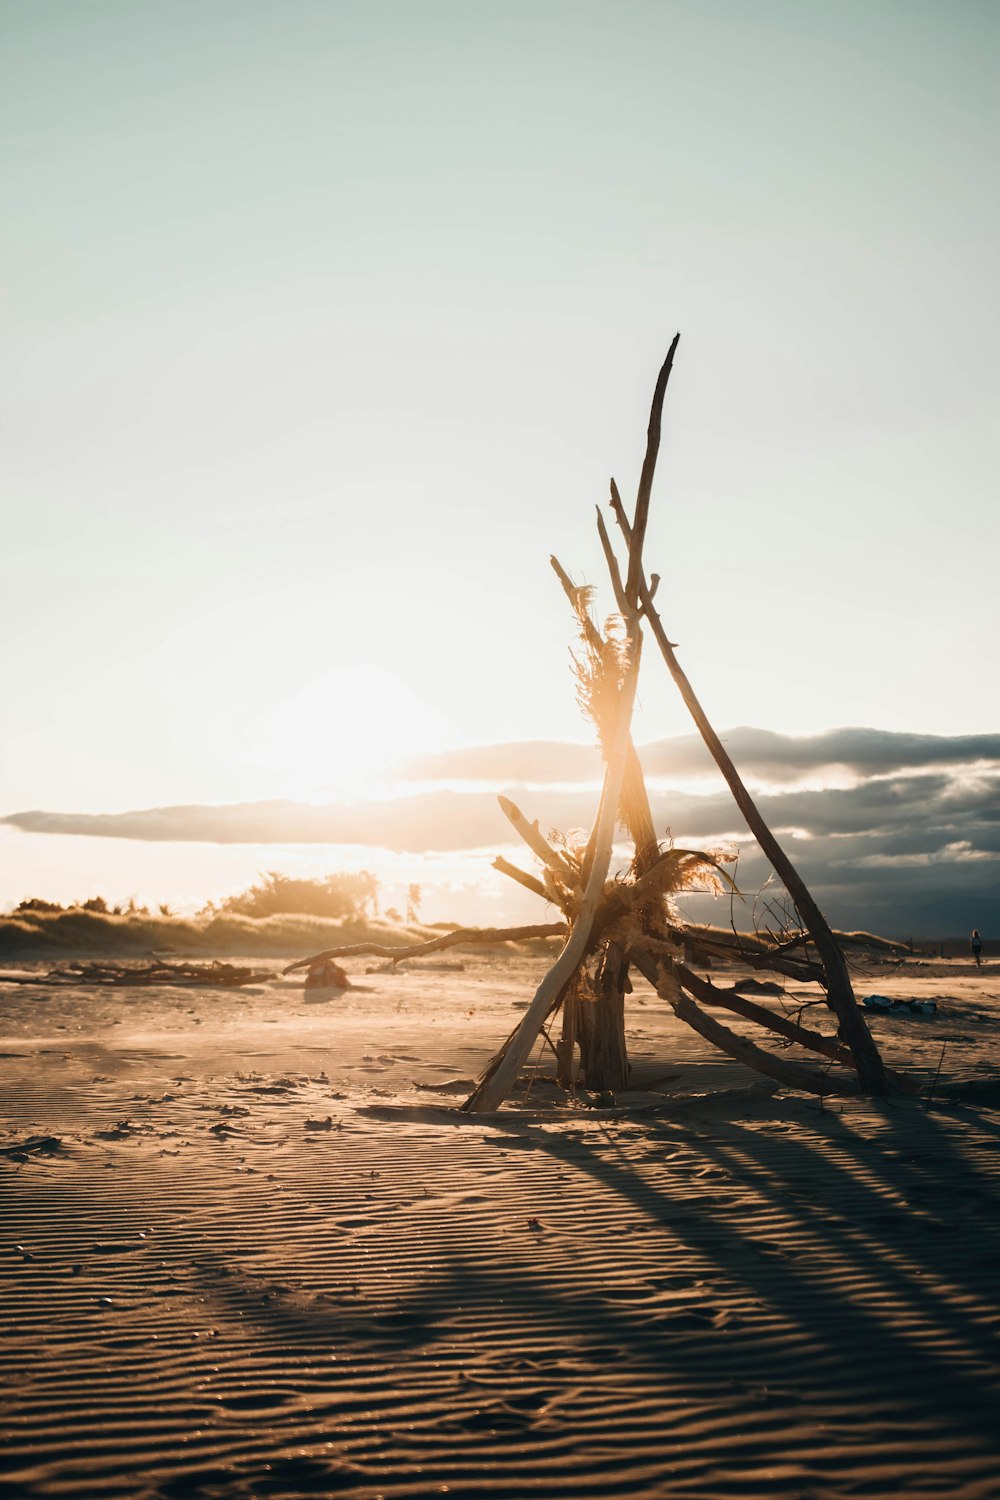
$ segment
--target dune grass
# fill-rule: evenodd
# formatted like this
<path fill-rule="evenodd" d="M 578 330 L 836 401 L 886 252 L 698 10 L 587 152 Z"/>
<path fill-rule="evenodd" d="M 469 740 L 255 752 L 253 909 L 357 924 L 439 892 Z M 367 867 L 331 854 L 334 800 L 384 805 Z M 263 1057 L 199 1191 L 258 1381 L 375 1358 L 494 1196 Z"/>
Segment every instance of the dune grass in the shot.
<path fill-rule="evenodd" d="M 236 914 L 217 914 L 191 918 L 145 914 L 100 913 L 77 908 L 54 912 L 22 912 L 0 917 L 0 962 L 99 955 L 127 957 L 163 953 L 217 957 L 244 956 L 290 958 L 344 944 L 367 941 L 394 943 L 418 942 L 435 933 L 420 924 L 398 924 L 367 917 L 343 922 L 295 913 L 254 919 Z"/>

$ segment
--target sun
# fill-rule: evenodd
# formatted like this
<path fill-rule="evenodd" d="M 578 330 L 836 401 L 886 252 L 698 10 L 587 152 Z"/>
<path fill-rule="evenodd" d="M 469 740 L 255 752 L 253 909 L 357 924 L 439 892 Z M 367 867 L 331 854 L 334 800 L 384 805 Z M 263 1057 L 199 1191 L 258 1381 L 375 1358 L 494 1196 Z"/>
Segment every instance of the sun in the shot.
<path fill-rule="evenodd" d="M 269 773 L 278 795 L 309 801 L 330 800 L 353 795 L 386 773 L 393 765 L 423 751 L 448 747 L 455 737 L 451 723 L 391 671 L 366 663 L 327 670 L 277 703 L 272 704 L 247 727 L 249 742 L 247 761 Z"/>

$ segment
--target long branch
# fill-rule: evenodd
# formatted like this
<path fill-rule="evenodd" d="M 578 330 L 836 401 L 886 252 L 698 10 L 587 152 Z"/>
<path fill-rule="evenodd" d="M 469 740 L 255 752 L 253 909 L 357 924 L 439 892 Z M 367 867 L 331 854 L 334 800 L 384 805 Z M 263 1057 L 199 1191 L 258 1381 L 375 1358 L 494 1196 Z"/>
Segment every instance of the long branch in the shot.
<path fill-rule="evenodd" d="M 632 737 L 630 732 L 626 754 L 626 766 L 622 792 L 622 816 L 635 845 L 637 867 L 642 871 L 657 857 L 659 849 L 643 772 Z M 580 623 L 590 648 L 600 655 L 605 645 L 603 636 L 587 612 L 577 607 L 578 590 L 554 554 L 550 562 Z"/>
<path fill-rule="evenodd" d="M 684 943 L 689 952 L 700 950 L 705 954 L 725 960 L 737 960 L 751 968 L 779 973 L 789 978 L 805 983 L 822 983 L 824 976 L 821 966 L 807 961 L 797 961 L 774 955 L 763 944 L 755 948 L 748 947 L 734 937 L 717 931 L 706 933 L 705 928 L 673 926 L 666 926 L 664 930 L 669 941 Z"/>
<path fill-rule="evenodd" d="M 858 1082 L 852 1077 L 834 1077 L 808 1065 L 777 1057 L 746 1038 L 740 1036 L 703 1011 L 691 997 L 667 982 L 668 965 L 651 960 L 648 954 L 632 953 L 632 960 L 678 1017 L 713 1045 L 742 1064 L 790 1088 L 823 1096 L 830 1094 L 853 1095 L 858 1093 Z"/>
<path fill-rule="evenodd" d="M 408 945 L 388 945 L 371 942 L 364 942 L 332 948 L 295 962 L 281 971 L 286 975 L 308 968 L 325 960 L 346 957 L 374 956 L 398 961 L 410 958 L 423 957 L 440 950 L 460 944 L 487 944 L 563 935 L 567 930 L 566 923 L 561 922 L 506 928 L 460 928 L 421 943 Z"/>
<path fill-rule="evenodd" d="M 643 610 L 670 673 L 752 834 L 786 887 L 814 941 L 824 966 L 830 1003 L 838 1017 L 842 1035 L 854 1055 L 863 1089 L 869 1094 L 886 1094 L 888 1085 L 883 1061 L 857 1005 L 843 954 L 827 922 L 803 880 L 766 823 L 704 711 L 668 639 L 644 578 L 640 576 L 638 586 Z M 612 505 L 627 540 L 632 543 L 624 511 L 612 497 Z"/>
<path fill-rule="evenodd" d="M 853 1055 L 839 1039 L 822 1034 L 805 1027 L 779 1012 L 771 1011 L 731 989 L 724 990 L 697 976 L 685 965 L 678 962 L 674 968 L 680 985 L 704 1004 L 718 1005 L 784 1037 L 788 1040 L 851 1067 L 855 1066 Z M 906 1075 L 887 1068 L 887 1076 L 892 1084 L 904 1092 L 915 1094 L 919 1092 L 919 1085 Z"/>
<path fill-rule="evenodd" d="M 638 488 L 635 513 L 629 545 L 629 563 L 625 592 L 630 605 L 637 609 L 640 598 L 640 584 L 643 575 L 642 556 L 653 480 L 660 442 L 663 404 L 666 390 L 680 336 L 678 332 L 672 341 L 655 386 L 647 432 L 647 445 Z"/>

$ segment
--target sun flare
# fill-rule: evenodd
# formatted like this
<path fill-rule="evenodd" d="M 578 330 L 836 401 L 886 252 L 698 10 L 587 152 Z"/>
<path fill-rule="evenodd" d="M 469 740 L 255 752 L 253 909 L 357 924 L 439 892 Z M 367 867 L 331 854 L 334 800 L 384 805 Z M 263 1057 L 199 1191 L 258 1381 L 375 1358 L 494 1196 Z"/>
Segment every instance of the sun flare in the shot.
<path fill-rule="evenodd" d="M 327 671 L 268 708 L 248 726 L 248 762 L 268 772 L 283 795 L 302 800 L 334 799 L 351 795 L 414 754 L 451 745 L 455 734 L 449 721 L 387 669 L 361 664 Z"/>

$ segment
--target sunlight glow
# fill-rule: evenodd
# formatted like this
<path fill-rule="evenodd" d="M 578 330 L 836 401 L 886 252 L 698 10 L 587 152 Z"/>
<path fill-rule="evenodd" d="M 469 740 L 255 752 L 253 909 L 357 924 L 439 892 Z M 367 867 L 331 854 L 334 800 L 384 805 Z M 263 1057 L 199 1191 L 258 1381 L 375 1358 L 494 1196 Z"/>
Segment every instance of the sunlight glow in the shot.
<path fill-rule="evenodd" d="M 449 747 L 456 737 L 450 722 L 390 671 L 365 663 L 327 671 L 247 722 L 245 762 L 270 772 L 281 795 L 303 800 L 323 800 L 350 796 L 404 757 Z"/>

